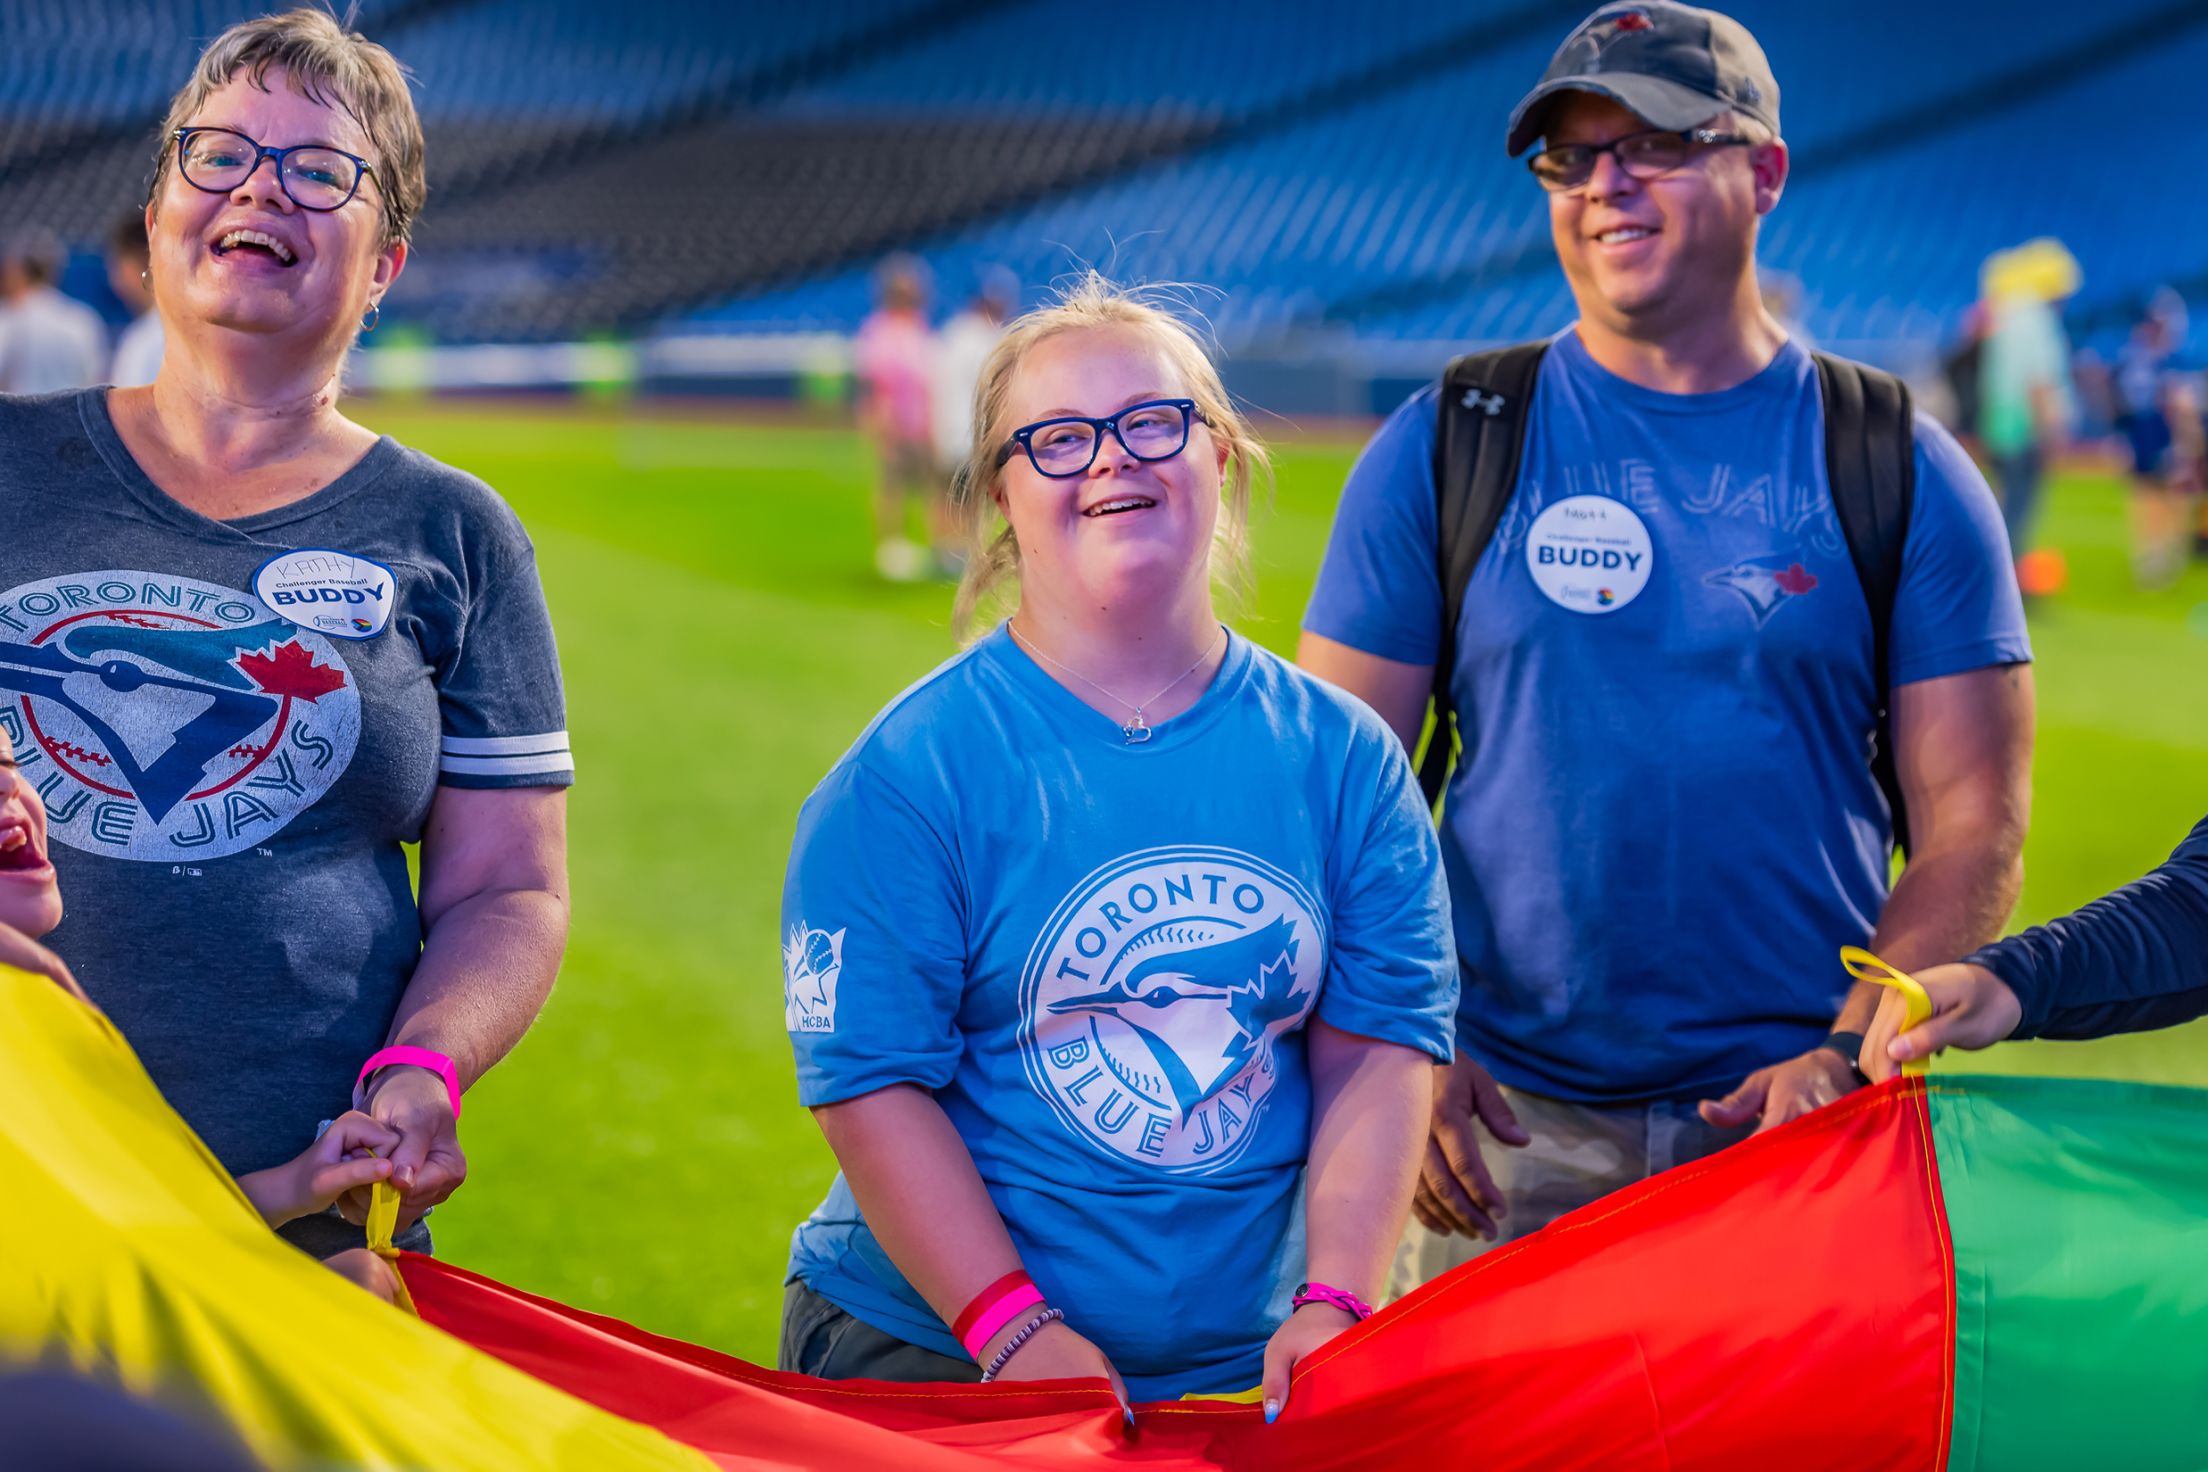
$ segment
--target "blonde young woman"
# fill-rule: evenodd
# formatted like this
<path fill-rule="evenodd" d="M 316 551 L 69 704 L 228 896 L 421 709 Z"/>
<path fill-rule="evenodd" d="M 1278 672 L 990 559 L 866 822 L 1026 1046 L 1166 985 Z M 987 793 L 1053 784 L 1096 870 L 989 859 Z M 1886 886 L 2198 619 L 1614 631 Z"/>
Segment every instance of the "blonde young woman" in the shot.
<path fill-rule="evenodd" d="M 786 1011 L 801 1089 L 843 1168 L 825 1202 L 795 1234 L 781 1363 L 814 1375 L 919 1380 L 1104 1378 L 1135 1399 L 1264 1387 L 1268 1417 L 1281 1410 L 1295 1363 L 1370 1310 L 1411 1195 L 1434 1061 L 1449 1057 L 1456 986 L 1436 840 L 1400 746 L 1369 710 L 1221 627 L 1212 586 L 1240 572 L 1251 478 L 1264 456 L 1190 331 L 1166 312 L 1094 279 L 1012 326 L 981 376 L 968 492 L 998 530 L 973 557 L 958 601 L 962 627 L 991 596 L 1008 592 L 1014 613 L 885 709 L 803 806 L 785 894 Z"/>
<path fill-rule="evenodd" d="M 127 1037 L 174 1105 L 235 1175 L 287 1162 L 352 1103 L 399 1137 L 389 1156 L 407 1227 L 463 1180 L 458 1096 L 516 1042 L 549 991 L 566 933 L 564 787 L 571 779 L 558 665 L 530 544 L 510 510 L 483 484 L 348 420 L 337 407 L 340 365 L 408 261 L 408 232 L 423 197 L 423 135 L 397 61 L 320 11 L 298 10 L 233 26 L 210 45 L 169 111 L 147 216 L 151 284 L 167 347 L 152 385 L 0 401 L 0 722 L 47 814 L 60 878 L 93 925 L 64 921 L 49 942 Z M 360 1243 L 360 1232 L 333 1214 L 290 1222 L 285 1235 L 322 1256 Z M 419 902 L 401 844 L 420 842 Z"/>

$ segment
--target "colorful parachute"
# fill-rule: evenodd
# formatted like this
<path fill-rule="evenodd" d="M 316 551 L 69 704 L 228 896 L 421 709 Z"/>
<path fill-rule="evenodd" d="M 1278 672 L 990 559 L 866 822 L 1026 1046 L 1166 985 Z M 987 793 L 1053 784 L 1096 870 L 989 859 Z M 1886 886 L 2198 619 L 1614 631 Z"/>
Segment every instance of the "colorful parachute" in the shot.
<path fill-rule="evenodd" d="M 1475 1461 L 1488 1472 L 1541 1469 L 2208 1467 L 2208 1142 L 2208 1095 L 2170 1088 L 2015 1080 L 1897 1080 L 1699 1164 L 1664 1174 L 1440 1279 L 1327 1346 L 1301 1373 L 1278 1425 L 1244 1405 L 1199 1401 L 1142 1407 L 1130 1436 L 1102 1386 L 1075 1382 L 995 1388 L 821 1382 L 773 1372 L 536 1298 L 427 1258 L 401 1259 L 422 1323 L 372 1301 L 268 1235 L 102 1021 L 46 983 L 0 969 L 0 1357 L 61 1363 L 196 1407 L 237 1429 L 271 1465 L 435 1466 L 439 1468 L 986 1467 L 1345 1468 Z"/>

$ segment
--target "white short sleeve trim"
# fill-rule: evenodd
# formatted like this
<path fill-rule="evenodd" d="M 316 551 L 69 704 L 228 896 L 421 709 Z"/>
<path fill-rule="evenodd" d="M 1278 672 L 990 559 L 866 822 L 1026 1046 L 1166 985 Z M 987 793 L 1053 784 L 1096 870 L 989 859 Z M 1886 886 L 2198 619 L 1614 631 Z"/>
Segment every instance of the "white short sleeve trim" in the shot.
<path fill-rule="evenodd" d="M 441 742 L 444 755 L 485 757 L 541 754 L 556 751 L 567 751 L 570 745 L 569 734 L 566 729 L 539 735 L 506 737 L 472 738 L 445 736 Z"/>
<path fill-rule="evenodd" d="M 527 776 L 571 772 L 574 764 L 566 730 L 529 736 L 470 738 L 447 736 L 442 741 L 440 771 L 445 774 L 487 777 Z"/>

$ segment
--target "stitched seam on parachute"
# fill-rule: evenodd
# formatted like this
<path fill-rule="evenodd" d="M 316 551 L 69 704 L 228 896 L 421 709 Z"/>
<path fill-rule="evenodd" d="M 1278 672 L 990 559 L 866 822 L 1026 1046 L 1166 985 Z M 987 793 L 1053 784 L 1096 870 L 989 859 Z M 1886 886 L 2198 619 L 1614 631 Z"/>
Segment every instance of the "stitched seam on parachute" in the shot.
<path fill-rule="evenodd" d="M 1954 1404 L 1959 1346 L 1959 1319 L 1957 1266 L 1939 1178 L 1929 1106 L 1930 1085 L 1918 1079 L 1912 1089 L 1912 1120 L 1917 1126 L 1926 1172 L 1924 1187 L 1940 1256 L 1943 1320 L 1941 1417 L 1935 1451 L 1934 1472 L 1945 1472 L 1952 1452 Z"/>
<path fill-rule="evenodd" d="M 816 1381 L 795 1393 L 799 1396 L 819 1395 L 874 1400 L 960 1400 L 981 1397 L 1006 1400 L 1018 1398 L 1043 1399 L 1078 1398 L 1111 1403 L 1110 1390 L 1072 1390 L 987 1391 L 978 1386 L 940 1392 L 866 1391 L 839 1389 L 834 1382 Z M 779 1382 L 792 1377 L 776 1372 L 769 1372 L 730 1357 L 729 1364 L 713 1363 L 665 1348 L 666 1342 L 647 1344 L 607 1331 L 596 1324 L 560 1313 L 560 1317 L 580 1330 L 609 1337 L 643 1351 L 656 1354 L 686 1366 L 761 1389 L 789 1395 L 792 1388 Z M 564 1306 L 430 1258 L 437 1271 L 475 1280 L 539 1306 L 549 1305 L 556 1313 Z"/>
<path fill-rule="evenodd" d="M 1686 1185 L 1719 1166 L 1728 1152 L 1722 1152 L 1665 1174 L 1676 1177 L 1625 1203 L 1580 1221 L 1567 1220 L 1482 1254 L 1460 1270 L 1457 1280 L 1398 1317 L 1372 1326 L 1360 1325 L 1346 1331 L 1298 1364 L 1291 1376 L 1291 1387 L 1307 1374 L 1397 1322 L 1401 1323 L 1439 1304 L 1465 1288 L 1482 1272 L 1512 1257 L 1538 1238 L 1551 1234 L 1564 1235 L 1639 1209 L 1641 1205 L 1675 1188 Z M 1893 1107 L 1889 1095 L 1872 1088 L 1867 1097 L 1828 1106 L 1827 1123 L 1837 1124 L 1869 1110 Z"/>

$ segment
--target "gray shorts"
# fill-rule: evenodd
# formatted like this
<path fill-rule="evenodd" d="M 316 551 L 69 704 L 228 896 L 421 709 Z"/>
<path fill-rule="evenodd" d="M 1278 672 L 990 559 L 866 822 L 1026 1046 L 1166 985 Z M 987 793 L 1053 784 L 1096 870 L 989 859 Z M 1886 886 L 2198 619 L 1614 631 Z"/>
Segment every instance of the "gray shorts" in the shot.
<path fill-rule="evenodd" d="M 979 1383 L 981 1367 L 969 1360 L 952 1358 L 900 1339 L 863 1322 L 798 1281 L 786 1286 L 777 1368 L 831 1380 L 863 1379 L 913 1383 Z"/>
<path fill-rule="evenodd" d="M 1703 1158 L 1750 1135 L 1753 1125 L 1721 1130 L 1702 1122 L 1694 1102 L 1669 1101 L 1628 1105 L 1592 1105 L 1548 1098 L 1501 1085 L 1502 1094 L 1532 1139 L 1518 1149 L 1484 1139 L 1484 1157 L 1510 1209 L 1494 1244 L 1475 1237 L 1437 1235 L 1414 1218 L 1408 1224 L 1392 1265 L 1386 1296 L 1393 1299 L 1498 1245 L 1527 1236 L 1576 1209 L 1677 1165 Z"/>

